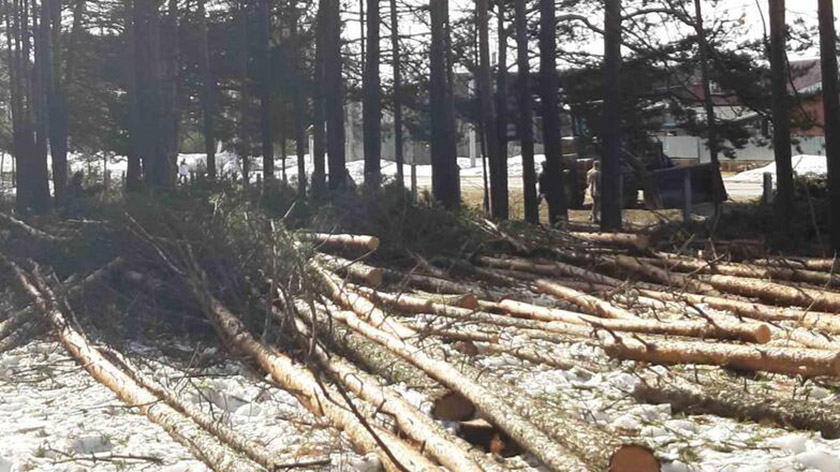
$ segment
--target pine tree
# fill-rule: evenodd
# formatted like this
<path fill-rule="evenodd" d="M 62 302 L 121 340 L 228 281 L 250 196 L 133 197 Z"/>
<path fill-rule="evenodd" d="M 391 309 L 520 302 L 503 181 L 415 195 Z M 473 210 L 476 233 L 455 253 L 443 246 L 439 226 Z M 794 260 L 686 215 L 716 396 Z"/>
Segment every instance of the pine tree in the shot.
<path fill-rule="evenodd" d="M 519 116 L 517 129 L 520 138 L 523 172 L 524 215 L 527 222 L 534 224 L 539 222 L 538 204 L 536 188 L 536 178 L 534 158 L 533 118 L 530 82 L 530 71 L 527 20 L 527 0 L 515 0 L 515 29 L 517 45 L 518 106 Z"/>
<path fill-rule="evenodd" d="M 621 206 L 622 194 L 621 156 L 622 150 L 620 132 L 621 120 L 619 114 L 620 109 L 618 92 L 619 82 L 619 71 L 621 64 L 621 0 L 607 0 L 605 6 L 604 66 L 605 86 L 603 112 L 603 146 L 601 160 L 601 185 L 602 205 L 601 228 L 606 231 L 621 229 L 622 210 Z"/>

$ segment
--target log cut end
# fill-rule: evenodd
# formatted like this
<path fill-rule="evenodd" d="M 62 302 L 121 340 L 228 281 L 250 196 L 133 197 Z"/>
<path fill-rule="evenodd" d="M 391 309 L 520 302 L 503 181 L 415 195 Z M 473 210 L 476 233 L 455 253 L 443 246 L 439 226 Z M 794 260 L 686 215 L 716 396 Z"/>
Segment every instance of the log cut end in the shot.
<path fill-rule="evenodd" d="M 761 323 L 754 330 L 754 342 L 760 344 L 764 344 L 770 341 L 772 336 L 771 331 L 768 325 Z"/>
<path fill-rule="evenodd" d="M 364 279 L 367 284 L 372 287 L 379 287 L 383 282 L 383 272 L 381 268 L 372 268 L 366 272 Z"/>
<path fill-rule="evenodd" d="M 660 472 L 661 469 L 659 461 L 654 455 L 652 451 L 646 447 L 635 445 L 625 445 L 618 449 L 611 457 L 609 467 L 609 472 Z"/>
<path fill-rule="evenodd" d="M 432 411 L 432 416 L 437 419 L 452 421 L 463 421 L 472 418 L 475 414 L 476 410 L 474 405 L 466 398 L 458 392 L 451 391 L 434 400 L 434 405 Z"/>

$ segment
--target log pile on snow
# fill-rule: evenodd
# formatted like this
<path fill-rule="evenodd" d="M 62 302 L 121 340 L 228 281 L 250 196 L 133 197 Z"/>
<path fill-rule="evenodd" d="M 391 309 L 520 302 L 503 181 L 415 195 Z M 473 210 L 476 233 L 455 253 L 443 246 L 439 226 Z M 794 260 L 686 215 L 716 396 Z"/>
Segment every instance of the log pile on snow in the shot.
<path fill-rule="evenodd" d="M 358 451 L 376 454 L 385 470 L 503 471 L 494 454 L 527 452 L 551 471 L 660 471 L 659 455 L 643 439 L 629 440 L 571 414 L 563 405 L 521 392 L 493 372 L 478 368 L 472 360 L 477 355 L 505 354 L 533 363 L 571 368 L 578 364 L 596 372 L 610 367 L 559 358 L 513 340 L 536 339 L 557 343 L 582 342 L 599 348 L 616 360 L 648 364 L 717 366 L 742 372 L 779 374 L 805 378 L 840 377 L 840 348 L 832 336 L 840 332 L 840 281 L 833 273 L 834 261 L 799 259 L 764 259 L 738 263 L 714 261 L 655 251 L 647 234 L 565 233 L 561 247 L 537 248 L 487 225 L 487 229 L 514 248 L 515 254 L 493 253 L 447 262 L 444 270 L 420 259 L 415 270 L 380 267 L 362 259 L 377 250 L 380 240 L 370 235 L 300 233 L 295 244 L 310 244 L 317 251 L 301 267 L 308 290 L 290 295 L 270 279 L 252 285 L 265 302 L 266 315 L 292 333 L 297 345 L 280 347 L 257 333 L 215 293 L 202 269 L 192 264 L 173 268 L 226 347 L 259 367 L 275 385 L 292 392 L 306 408 L 346 434 Z M 34 304 L 0 321 L 0 347 L 47 325 L 90 374 L 128 403 L 136 406 L 215 470 L 252 470 L 277 466 L 269 452 L 200 413 L 135 368 L 116 350 L 99 350 L 64 314 L 62 301 L 35 270 L 28 272 L 0 255 Z M 787 426 L 814 429 L 837 437 L 836 413 L 811 410 L 781 399 L 747 398 L 726 382 L 699 384 L 679 375 L 665 379 L 647 375 L 631 394 L 640 401 L 671 404 L 675 410 L 774 421 Z M 427 412 L 410 403 L 393 386 L 397 383 L 423 385 L 434 406 Z M 68 283 L 66 298 L 123 264 L 116 260 L 81 281 Z M 19 231 L 49 240 L 49 235 L 16 220 L 6 221 Z M 176 265 L 159 249 L 167 264 Z"/>

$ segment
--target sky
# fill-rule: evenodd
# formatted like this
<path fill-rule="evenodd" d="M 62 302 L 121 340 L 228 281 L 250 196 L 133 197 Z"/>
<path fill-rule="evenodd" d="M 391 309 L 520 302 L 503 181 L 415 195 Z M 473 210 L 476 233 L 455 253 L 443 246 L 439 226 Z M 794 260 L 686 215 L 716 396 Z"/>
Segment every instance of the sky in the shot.
<path fill-rule="evenodd" d="M 765 24 L 768 20 L 768 0 L 701 0 L 706 25 L 711 24 L 715 18 L 724 18 L 741 19 L 740 25 L 731 32 L 733 40 L 761 38 L 765 30 Z M 786 0 L 786 21 L 791 24 L 800 19 L 807 25 L 817 27 L 817 0 Z M 582 51 L 595 55 L 601 55 L 603 51 L 602 36 L 592 33 L 589 41 L 575 46 L 562 42 L 558 45 L 561 49 Z M 658 30 L 656 34 L 662 42 L 681 37 L 687 34 L 687 26 L 673 20 Z M 346 39 L 358 41 L 360 34 L 359 30 L 358 13 L 345 12 L 343 16 L 345 23 L 343 35 Z M 450 0 L 450 16 L 471 15 L 475 4 L 475 0 Z M 425 26 L 412 17 L 401 17 L 399 22 L 400 34 L 416 34 L 426 31 Z M 584 14 L 594 25 L 603 26 L 603 8 L 597 7 L 589 11 L 578 11 L 569 12 L 558 10 L 556 15 L 561 16 L 566 13 Z M 820 53 L 815 49 L 803 52 L 788 52 L 791 60 L 815 57 Z M 491 55 L 495 55 L 497 47 L 495 31 L 496 19 L 491 17 Z M 382 27 L 382 47 L 388 47 L 389 28 Z M 515 49 L 511 40 L 509 50 L 509 63 L 515 62 Z M 835 17 L 840 15 L 840 0 L 834 0 Z M 388 4 L 383 1 L 380 6 L 383 16 L 388 14 Z M 419 4 L 427 4 L 429 0 L 409 0 L 404 3 Z M 355 11 L 358 7 L 359 0 L 350 0 L 351 9 Z M 564 67 L 561 54 L 560 67 Z M 631 3 L 638 3 L 627 0 L 625 6 Z"/>

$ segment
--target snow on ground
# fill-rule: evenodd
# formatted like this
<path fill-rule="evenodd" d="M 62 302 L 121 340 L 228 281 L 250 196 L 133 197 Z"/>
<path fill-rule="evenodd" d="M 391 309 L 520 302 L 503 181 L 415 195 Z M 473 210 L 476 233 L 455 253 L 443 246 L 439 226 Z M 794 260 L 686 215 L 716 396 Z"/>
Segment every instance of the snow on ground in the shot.
<path fill-rule="evenodd" d="M 84 471 L 147 470 L 174 472 L 201 472 L 209 470 L 162 429 L 120 401 L 111 391 L 94 380 L 56 342 L 33 342 L 27 345 L 0 355 L 0 417 L 3 423 L 0 429 L 0 472 L 45 471 Z M 291 394 L 273 387 L 242 368 L 240 362 L 228 361 L 199 372 L 192 379 L 158 351 L 132 343 L 125 351 L 155 359 L 142 367 L 156 378 L 178 379 L 178 384 L 169 387 L 241 433 L 263 444 L 285 463 L 330 457 L 331 463 L 325 470 L 356 470 L 362 459 L 350 450 L 347 442 L 321 420 L 307 413 Z M 133 459 L 129 456 L 141 456 L 157 460 Z M 188 354 L 193 351 L 183 347 Z"/>
<path fill-rule="evenodd" d="M 798 155 L 791 158 L 794 172 L 798 175 L 825 175 L 827 172 L 827 162 L 825 156 L 817 155 Z M 776 180 L 776 164 L 773 162 L 763 167 L 748 170 L 726 178 L 728 182 L 761 184 L 763 180 L 763 173 L 770 173 L 773 177 L 774 184 Z"/>
<path fill-rule="evenodd" d="M 604 365 L 615 365 L 612 370 L 602 373 L 591 372 L 578 367 L 568 370 L 527 363 L 506 355 L 482 358 L 480 362 L 485 367 L 495 371 L 524 391 L 558 402 L 585 421 L 596 424 L 630 440 L 636 438 L 654 447 L 663 464 L 662 472 L 782 472 L 807 471 L 833 472 L 840 471 L 840 440 L 823 440 L 817 432 L 794 431 L 708 415 L 673 415 L 669 405 L 649 405 L 636 403 L 629 394 L 640 379 L 633 371 L 639 368 L 634 362 L 612 362 L 602 350 L 582 343 L 565 346 L 552 345 L 543 341 L 528 339 L 523 343 L 533 348 L 537 343 L 544 352 L 552 352 L 554 357 L 562 359 L 576 358 Z M 668 375 L 668 370 L 662 367 L 652 367 L 660 375 Z M 837 399 L 830 394 L 822 400 L 829 404 Z"/>

